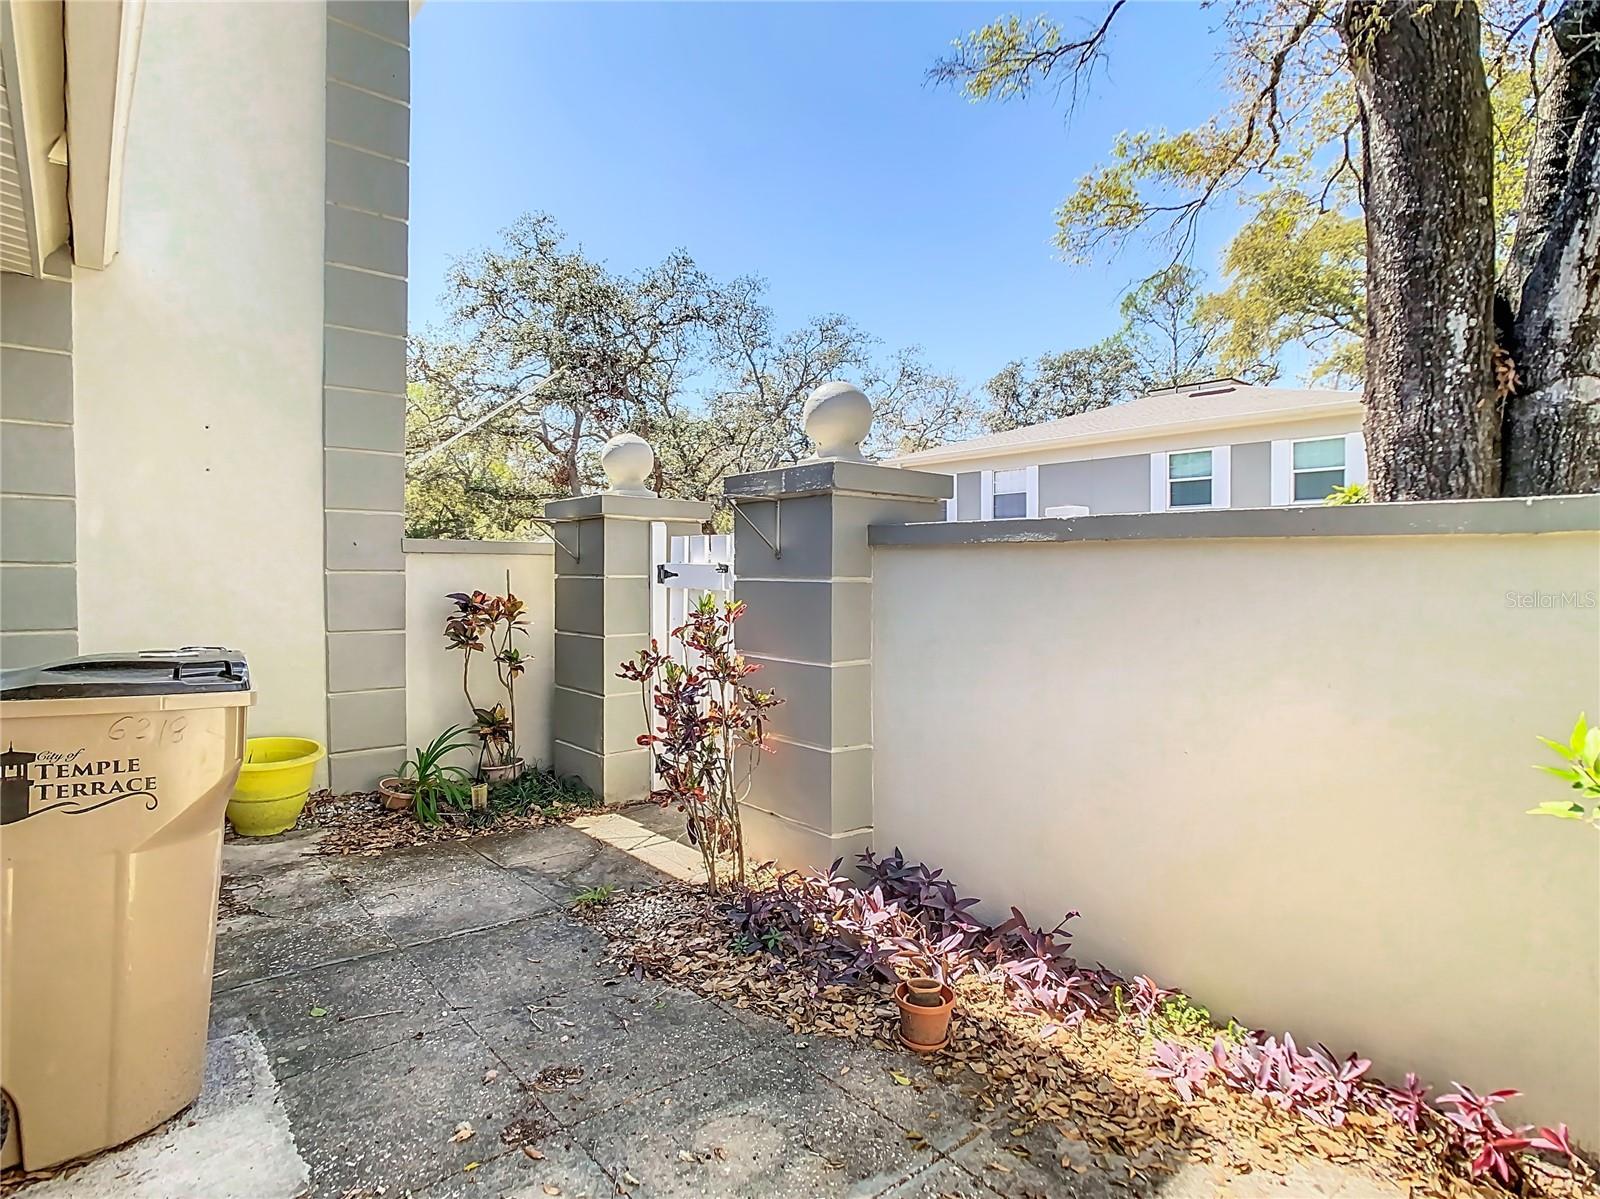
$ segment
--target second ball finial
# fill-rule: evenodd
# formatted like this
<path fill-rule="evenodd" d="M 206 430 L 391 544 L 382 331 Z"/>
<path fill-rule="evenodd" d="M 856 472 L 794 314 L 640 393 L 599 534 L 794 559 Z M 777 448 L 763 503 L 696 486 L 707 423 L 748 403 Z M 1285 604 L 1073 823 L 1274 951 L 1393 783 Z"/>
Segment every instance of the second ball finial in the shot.
<path fill-rule="evenodd" d="M 867 461 L 861 447 L 870 429 L 873 418 L 873 408 L 869 399 L 855 386 L 840 380 L 823 384 L 814 390 L 805 403 L 802 416 L 804 431 L 817 447 L 816 458 Z"/>

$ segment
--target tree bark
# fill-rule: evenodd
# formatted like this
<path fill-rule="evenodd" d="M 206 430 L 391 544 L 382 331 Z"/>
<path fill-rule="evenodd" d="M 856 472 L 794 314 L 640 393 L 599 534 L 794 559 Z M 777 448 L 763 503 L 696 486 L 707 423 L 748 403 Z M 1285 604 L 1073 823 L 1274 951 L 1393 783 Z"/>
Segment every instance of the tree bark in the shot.
<path fill-rule="evenodd" d="M 1366 433 L 1371 488 L 1377 500 L 1460 498 L 1498 495 L 1501 470 L 1501 421 L 1493 376 L 1494 234 L 1492 200 L 1492 119 L 1481 57 L 1477 9 L 1471 3 L 1418 3 L 1405 0 L 1348 0 L 1339 20 L 1357 88 L 1363 141 L 1367 247 Z"/>
<path fill-rule="evenodd" d="M 1535 136 L 1524 201 L 1509 262 L 1500 284 L 1501 302 L 1507 314 L 1504 339 L 1518 371 L 1518 388 L 1506 403 L 1504 418 L 1504 491 L 1512 496 L 1600 491 L 1600 101 L 1600 0 L 1567 0 L 1551 22 L 1552 45 L 1542 75 Z"/>

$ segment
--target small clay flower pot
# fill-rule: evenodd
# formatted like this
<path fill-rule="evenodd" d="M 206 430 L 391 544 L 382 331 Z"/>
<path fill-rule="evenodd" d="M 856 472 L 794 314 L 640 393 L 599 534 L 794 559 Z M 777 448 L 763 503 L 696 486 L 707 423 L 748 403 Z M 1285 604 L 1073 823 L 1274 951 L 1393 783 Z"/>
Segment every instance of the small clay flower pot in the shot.
<path fill-rule="evenodd" d="M 388 777 L 379 781 L 378 787 L 385 809 L 392 811 L 406 810 L 412 807 L 413 797 L 411 785 L 403 782 L 398 777 Z"/>
<path fill-rule="evenodd" d="M 954 1001 L 953 988 L 929 978 L 915 978 L 900 982 L 893 995 L 900 1011 L 900 1040 L 908 1049 L 921 1054 L 931 1054 L 943 1048 L 948 1042 L 948 1029 Z"/>

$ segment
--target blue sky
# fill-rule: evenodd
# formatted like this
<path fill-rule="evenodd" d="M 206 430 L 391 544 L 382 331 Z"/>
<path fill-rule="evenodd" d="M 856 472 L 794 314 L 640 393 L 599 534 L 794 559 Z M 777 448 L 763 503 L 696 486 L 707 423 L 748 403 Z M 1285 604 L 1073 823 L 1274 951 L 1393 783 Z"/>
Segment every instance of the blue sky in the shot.
<path fill-rule="evenodd" d="M 1196 124 L 1217 109 L 1221 79 L 1210 15 L 1193 3 L 1145 3 L 1121 14 L 1107 71 L 1072 120 L 1048 95 L 1009 104 L 971 104 L 952 91 L 924 86 L 923 73 L 954 37 L 1010 10 L 1003 4 L 436 3 L 425 4 L 413 25 L 411 322 L 418 329 L 440 320 L 442 281 L 450 259 L 485 244 L 524 210 L 546 210 L 590 253 L 620 270 L 644 267 L 680 245 L 716 276 L 761 273 L 780 321 L 795 325 L 817 312 L 842 311 L 890 346 L 920 344 L 933 364 L 979 383 L 1008 360 L 1090 343 L 1118 327 L 1117 300 L 1130 283 L 1161 264 L 1159 252 L 1131 246 L 1111 261 L 1081 267 L 1062 263 L 1050 243 L 1053 209 L 1122 129 Z M 1219 211 L 1201 244 L 1196 263 L 1212 269 L 1230 217 Z M 1104 6 L 1089 3 L 1046 10 L 1072 23 L 1090 19 Z"/>

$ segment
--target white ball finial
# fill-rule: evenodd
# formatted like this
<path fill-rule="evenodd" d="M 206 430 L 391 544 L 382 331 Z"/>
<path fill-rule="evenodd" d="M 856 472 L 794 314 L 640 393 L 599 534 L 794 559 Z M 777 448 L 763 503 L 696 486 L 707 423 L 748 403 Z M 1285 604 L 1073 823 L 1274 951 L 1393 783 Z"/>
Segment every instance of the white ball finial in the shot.
<path fill-rule="evenodd" d="M 600 463 L 607 479 L 606 494 L 652 497 L 656 494 L 645 485 L 645 480 L 651 475 L 655 461 L 655 455 L 650 445 L 641 437 L 629 431 L 613 436 L 600 451 Z"/>
<path fill-rule="evenodd" d="M 813 391 L 804 405 L 802 419 L 805 433 L 817 446 L 816 458 L 867 461 L 860 447 L 869 432 L 873 417 L 873 405 L 861 391 L 849 383 L 834 381 L 822 385 Z"/>

